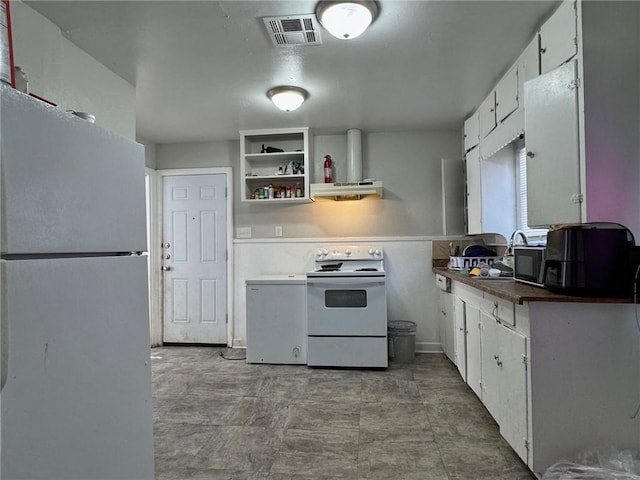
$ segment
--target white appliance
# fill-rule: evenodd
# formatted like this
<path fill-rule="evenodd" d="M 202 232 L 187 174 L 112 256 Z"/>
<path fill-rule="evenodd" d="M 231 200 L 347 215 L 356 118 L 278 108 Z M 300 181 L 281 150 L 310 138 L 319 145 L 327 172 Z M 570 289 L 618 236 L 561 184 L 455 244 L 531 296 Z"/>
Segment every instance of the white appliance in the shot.
<path fill-rule="evenodd" d="M 384 269 L 384 253 L 380 247 L 344 245 L 327 247 L 317 250 L 314 259 L 314 270 L 307 273 L 307 294 L 308 366 L 365 367 L 388 367 L 387 330 L 386 276 Z"/>
<path fill-rule="evenodd" d="M 248 363 L 297 364 L 307 364 L 306 301 L 306 279 L 304 275 L 284 274 L 280 275 L 266 275 L 251 279 L 246 281 L 247 350 L 246 355 Z"/>
<path fill-rule="evenodd" d="M 2 389 L 0 395 L 1 479 L 154 479 L 153 425 L 148 315 L 147 260 L 138 254 L 146 249 L 143 146 L 137 144 L 12 89 L 1 86 L 1 264 L 1 329 Z"/>

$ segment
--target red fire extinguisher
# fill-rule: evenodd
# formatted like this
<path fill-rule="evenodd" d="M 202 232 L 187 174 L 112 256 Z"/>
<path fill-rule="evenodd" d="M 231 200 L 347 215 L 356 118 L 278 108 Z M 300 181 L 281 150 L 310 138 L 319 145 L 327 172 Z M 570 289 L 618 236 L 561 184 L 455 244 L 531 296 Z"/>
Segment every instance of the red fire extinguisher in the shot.
<path fill-rule="evenodd" d="M 326 155 L 324 158 L 324 183 L 333 183 L 332 166 L 332 159 L 330 155 Z"/>

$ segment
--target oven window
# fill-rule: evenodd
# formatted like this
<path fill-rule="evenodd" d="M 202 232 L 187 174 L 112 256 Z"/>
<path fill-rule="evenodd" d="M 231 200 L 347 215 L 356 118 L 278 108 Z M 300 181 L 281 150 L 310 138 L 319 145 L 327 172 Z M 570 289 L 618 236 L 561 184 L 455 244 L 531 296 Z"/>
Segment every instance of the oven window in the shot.
<path fill-rule="evenodd" d="M 366 290 L 325 290 L 325 307 L 330 308 L 365 308 L 367 305 L 367 299 Z"/>

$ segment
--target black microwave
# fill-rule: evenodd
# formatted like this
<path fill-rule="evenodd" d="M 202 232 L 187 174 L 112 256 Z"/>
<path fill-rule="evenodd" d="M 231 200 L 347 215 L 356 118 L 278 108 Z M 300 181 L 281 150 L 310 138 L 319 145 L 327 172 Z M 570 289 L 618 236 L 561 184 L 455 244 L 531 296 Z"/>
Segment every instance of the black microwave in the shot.
<path fill-rule="evenodd" d="M 544 282 L 546 253 L 546 247 L 514 247 L 514 279 L 517 281 L 538 286 L 544 286 Z"/>

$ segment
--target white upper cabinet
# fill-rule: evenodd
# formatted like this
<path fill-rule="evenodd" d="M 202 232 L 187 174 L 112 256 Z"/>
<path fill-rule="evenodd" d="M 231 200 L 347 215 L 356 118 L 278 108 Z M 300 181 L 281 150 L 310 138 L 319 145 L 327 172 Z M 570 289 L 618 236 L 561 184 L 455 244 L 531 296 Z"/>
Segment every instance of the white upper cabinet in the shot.
<path fill-rule="evenodd" d="M 240 148 L 241 152 L 240 171 L 242 182 L 241 201 L 250 202 L 265 204 L 272 203 L 284 203 L 309 202 L 310 135 L 308 127 L 300 128 L 240 131 Z"/>
<path fill-rule="evenodd" d="M 577 25 L 576 4 L 576 0 L 571 0 L 563 2 L 550 18 L 543 24 L 540 30 L 540 52 L 541 72 L 546 73 L 566 62 L 577 54 Z"/>
<path fill-rule="evenodd" d="M 528 217 L 530 226 L 540 226 L 581 221 L 579 160 L 577 61 L 573 61 L 525 83 L 525 120 L 527 159 L 527 183 Z"/>
<path fill-rule="evenodd" d="M 465 120 L 464 125 L 464 146 L 465 152 L 467 152 L 479 144 L 480 137 L 479 136 L 479 116 L 477 110 L 472 116 Z"/>
<path fill-rule="evenodd" d="M 518 108 L 519 101 L 518 92 L 518 69 L 516 64 L 505 74 L 496 87 L 495 94 L 496 122 L 501 122 Z"/>
<path fill-rule="evenodd" d="M 496 124 L 495 89 L 489 95 L 481 104 L 478 111 L 479 117 L 479 125 L 480 139 L 485 138 L 496 126 Z"/>
<path fill-rule="evenodd" d="M 539 49 L 539 36 L 537 33 L 535 36 L 519 57 L 517 62 L 518 66 L 518 76 L 520 99 L 523 103 L 523 94 L 524 90 L 523 86 L 525 82 L 536 77 L 540 74 Z"/>

